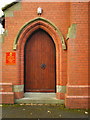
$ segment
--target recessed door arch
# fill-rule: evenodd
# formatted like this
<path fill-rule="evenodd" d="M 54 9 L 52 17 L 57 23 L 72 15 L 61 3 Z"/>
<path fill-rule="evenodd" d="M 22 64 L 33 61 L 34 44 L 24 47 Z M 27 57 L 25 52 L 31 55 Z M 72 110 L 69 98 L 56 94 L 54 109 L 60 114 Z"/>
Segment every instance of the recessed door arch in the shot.
<path fill-rule="evenodd" d="M 52 27 L 51 24 L 49 24 L 46 22 L 40 19 L 41 20 L 37 20 L 32 23 L 33 22 L 28 23 L 27 26 L 24 26 L 23 29 L 20 30 L 18 35 L 16 39 L 15 38 L 14 47 L 17 53 L 17 59 L 18 63 L 17 61 L 18 73 L 18 84 L 21 85 L 22 85 L 22 87 L 23 91 L 22 96 L 24 92 L 24 85 L 25 87 L 24 78 L 24 50 L 25 44 L 29 36 L 36 30 L 40 28 L 41 29 L 45 30 L 52 38 L 55 44 L 56 50 L 56 93 L 58 93 L 58 85 L 60 84 L 60 80 L 62 80 L 62 75 L 61 70 L 62 66 L 60 67 L 61 62 L 62 58 L 62 47 L 60 39 L 60 35 L 56 32 L 58 31 Z"/>
<path fill-rule="evenodd" d="M 24 70 L 25 86 L 25 92 L 56 92 L 56 52 L 55 45 L 53 41 L 53 40 L 49 34 L 42 29 L 38 29 L 30 35 L 27 40 L 24 48 Z"/>

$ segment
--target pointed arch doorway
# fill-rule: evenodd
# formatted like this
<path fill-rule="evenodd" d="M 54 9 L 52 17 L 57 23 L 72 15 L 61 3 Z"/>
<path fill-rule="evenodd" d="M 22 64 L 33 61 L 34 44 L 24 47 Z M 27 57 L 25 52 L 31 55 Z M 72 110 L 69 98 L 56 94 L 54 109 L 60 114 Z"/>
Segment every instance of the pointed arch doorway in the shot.
<path fill-rule="evenodd" d="M 56 52 L 55 45 L 52 38 L 51 37 L 48 33 L 41 29 L 39 29 L 37 30 L 30 35 L 27 40 L 24 48 L 24 72 L 25 86 L 25 90 L 23 91 L 28 92 L 56 92 Z"/>

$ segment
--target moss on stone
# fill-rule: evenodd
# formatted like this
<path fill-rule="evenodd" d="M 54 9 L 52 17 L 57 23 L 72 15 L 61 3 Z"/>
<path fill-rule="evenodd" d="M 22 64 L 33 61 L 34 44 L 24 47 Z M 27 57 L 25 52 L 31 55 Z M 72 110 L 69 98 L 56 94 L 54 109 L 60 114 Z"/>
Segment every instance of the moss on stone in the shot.
<path fill-rule="evenodd" d="M 68 30 L 67 39 L 69 38 L 74 39 L 76 38 L 76 27 L 77 25 L 76 24 L 72 24 L 69 28 Z"/>
<path fill-rule="evenodd" d="M 14 5 L 8 8 L 4 11 L 5 15 L 5 17 L 13 17 L 14 15 L 14 11 L 22 9 L 21 8 L 21 3 L 19 1 L 16 5 L 14 2 Z"/>

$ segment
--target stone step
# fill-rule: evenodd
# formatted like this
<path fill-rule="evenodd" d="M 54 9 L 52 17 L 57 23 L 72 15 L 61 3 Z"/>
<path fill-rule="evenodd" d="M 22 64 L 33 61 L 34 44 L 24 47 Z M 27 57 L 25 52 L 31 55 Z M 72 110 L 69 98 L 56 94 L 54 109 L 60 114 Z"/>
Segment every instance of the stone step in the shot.
<path fill-rule="evenodd" d="M 56 97 L 56 94 L 54 93 L 41 93 L 33 92 L 35 93 L 31 92 L 27 92 L 23 95 L 26 97 L 30 97 L 31 99 L 31 97 L 35 98 L 39 97 L 39 98 L 41 97 L 44 98 L 42 97 L 47 98 L 50 97 L 48 98 L 55 97 Z"/>
<path fill-rule="evenodd" d="M 18 99 L 15 100 L 15 103 L 27 103 L 40 104 L 64 104 L 64 100 L 62 100 L 56 99 L 56 94 L 54 93 L 25 93 L 24 96 L 24 98 Z"/>

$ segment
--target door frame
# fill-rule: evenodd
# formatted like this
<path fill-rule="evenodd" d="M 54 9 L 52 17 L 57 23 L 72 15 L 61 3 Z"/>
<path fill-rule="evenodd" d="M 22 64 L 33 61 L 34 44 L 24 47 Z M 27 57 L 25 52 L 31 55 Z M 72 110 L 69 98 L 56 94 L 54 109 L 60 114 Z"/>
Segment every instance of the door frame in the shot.
<path fill-rule="evenodd" d="M 66 49 L 66 46 L 63 35 L 62 34 L 59 30 L 54 24 L 47 20 L 43 18 L 37 18 L 33 20 L 24 25 L 19 32 L 16 39 L 15 38 L 13 49 L 16 50 L 17 54 L 17 60 L 18 76 L 18 83 L 16 84 L 23 85 L 22 92 L 24 95 L 24 47 L 28 37 L 35 31 L 40 28 L 47 32 L 52 38 L 56 48 L 56 93 L 58 93 L 59 89 L 60 81 L 62 78 L 62 66 L 61 68 L 62 54 L 64 53 L 61 51 Z"/>

